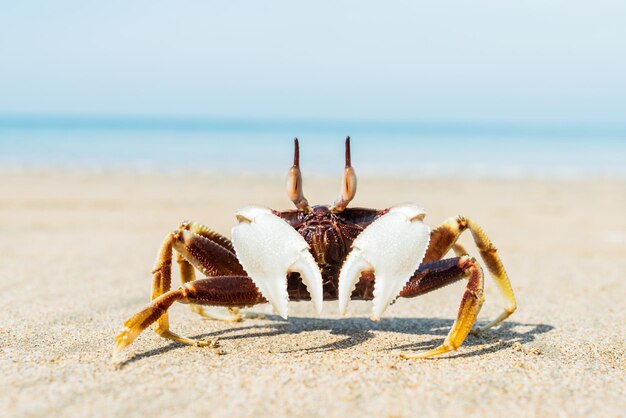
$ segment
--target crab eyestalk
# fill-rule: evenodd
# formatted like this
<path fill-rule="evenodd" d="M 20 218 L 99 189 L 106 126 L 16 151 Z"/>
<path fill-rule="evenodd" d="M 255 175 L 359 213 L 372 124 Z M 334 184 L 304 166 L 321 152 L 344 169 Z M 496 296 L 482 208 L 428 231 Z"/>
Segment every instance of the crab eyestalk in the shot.
<path fill-rule="evenodd" d="M 342 179 L 341 191 L 339 196 L 332 207 L 333 212 L 340 212 L 345 209 L 355 196 L 357 188 L 357 179 L 355 171 L 351 165 L 350 137 L 347 135 L 345 145 L 345 167 Z"/>
<path fill-rule="evenodd" d="M 287 192 L 290 199 L 295 205 L 297 209 L 306 211 L 310 208 L 307 200 L 304 196 L 302 188 L 302 177 L 299 165 L 299 143 L 297 138 L 294 138 L 294 160 L 293 165 L 289 171 L 287 183 Z"/>

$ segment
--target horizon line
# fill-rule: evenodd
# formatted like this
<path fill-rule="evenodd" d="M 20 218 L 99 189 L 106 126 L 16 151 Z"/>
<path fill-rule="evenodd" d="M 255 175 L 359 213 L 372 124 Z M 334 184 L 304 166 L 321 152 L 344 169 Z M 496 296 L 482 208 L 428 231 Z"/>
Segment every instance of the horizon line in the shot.
<path fill-rule="evenodd" d="M 445 135 L 466 136 L 470 135 L 537 136 L 567 136 L 584 137 L 602 135 L 606 137 L 626 138 L 626 125 L 617 124 L 575 123 L 562 122 L 542 123 L 533 122 L 527 123 L 497 121 L 487 122 L 452 120 L 448 121 L 408 120 L 328 118 L 280 118 L 272 117 L 262 118 L 221 116 L 127 115 L 101 114 L 97 115 L 62 114 L 20 114 L 0 113 L 0 129 L 23 130 L 65 130 L 158 131 L 219 131 L 248 132 L 252 131 L 273 132 L 293 131 L 295 127 L 300 132 L 334 133 L 339 131 L 349 133 L 387 133 L 421 135 Z"/>

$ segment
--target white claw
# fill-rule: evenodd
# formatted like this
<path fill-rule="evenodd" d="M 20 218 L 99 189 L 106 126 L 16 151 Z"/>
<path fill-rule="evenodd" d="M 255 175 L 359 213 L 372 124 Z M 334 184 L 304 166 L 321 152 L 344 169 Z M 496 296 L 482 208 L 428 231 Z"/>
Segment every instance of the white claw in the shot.
<path fill-rule="evenodd" d="M 317 311 L 321 313 L 323 302 L 322 276 L 313 256 L 308 251 L 309 247 L 303 237 L 299 234 L 287 223 L 268 209 L 255 206 L 241 208 L 236 214 L 239 224 L 232 229 L 232 241 L 239 261 L 264 296 L 281 316 L 286 319 L 288 314 L 287 272 L 299 272 L 303 282 L 307 287 Z"/>
<path fill-rule="evenodd" d="M 426 212 L 420 207 L 413 204 L 404 204 L 393 207 L 385 214 L 372 223 L 361 233 L 353 243 L 352 250 L 346 259 L 339 276 L 339 307 L 340 313 L 345 314 L 352 292 L 363 271 L 373 271 L 375 275 L 373 310 L 373 319 L 378 319 L 407 283 L 419 266 L 427 250 L 430 239 L 430 228 L 422 222 Z"/>

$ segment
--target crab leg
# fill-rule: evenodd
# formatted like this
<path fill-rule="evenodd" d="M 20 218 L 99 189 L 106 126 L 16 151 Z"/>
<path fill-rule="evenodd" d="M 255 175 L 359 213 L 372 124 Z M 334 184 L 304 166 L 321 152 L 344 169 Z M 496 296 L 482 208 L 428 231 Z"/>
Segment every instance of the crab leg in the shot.
<path fill-rule="evenodd" d="M 503 313 L 490 323 L 482 327 L 474 329 L 474 332 L 482 332 L 498 324 L 506 319 L 516 310 L 517 306 L 513 290 L 510 281 L 495 247 L 481 228 L 470 219 L 462 216 L 457 216 L 448 220 L 432 231 L 430 245 L 424 259 L 424 263 L 441 259 L 452 247 L 457 254 L 465 251 L 456 242 L 465 229 L 469 229 L 482 257 L 506 304 Z"/>
<path fill-rule="evenodd" d="M 174 249 L 181 254 L 194 266 L 208 276 L 231 275 L 245 275 L 245 271 L 238 262 L 236 256 L 229 249 L 230 242 L 225 238 L 198 224 L 188 223 L 183 223 L 180 228 L 167 235 L 159 251 L 153 271 L 153 283 L 151 299 L 155 300 L 170 290 L 171 286 L 172 254 Z M 155 332 L 163 337 L 187 344 L 196 344 L 192 340 L 178 335 L 169 330 L 169 319 L 165 308 L 162 315 L 156 318 Z M 193 279 L 186 264 L 181 264 L 183 282 Z"/>
<path fill-rule="evenodd" d="M 417 359 L 435 356 L 456 350 L 464 341 L 472 329 L 482 305 L 484 301 L 483 292 L 484 283 L 482 270 L 476 260 L 467 256 L 458 258 L 440 261 L 441 275 L 424 272 L 421 280 L 412 280 L 400 295 L 407 297 L 417 296 L 444 286 L 463 277 L 470 276 L 464 292 L 455 322 L 443 343 L 435 349 L 420 354 L 400 354 L 403 359 Z M 454 270 L 445 265 L 453 263 L 457 265 L 456 274 Z M 438 266 L 434 266 L 436 271 Z"/>
<path fill-rule="evenodd" d="M 192 312 L 208 319 L 230 322 L 240 322 L 244 317 L 248 318 L 258 317 L 258 315 L 252 314 L 240 313 L 238 308 L 228 308 L 226 313 L 222 308 L 218 308 L 206 310 L 203 306 L 190 303 L 189 306 Z M 187 261 L 181 253 L 176 252 L 176 260 L 179 266 L 180 277 L 183 284 L 185 284 L 196 280 L 195 270 L 192 264 Z"/>
<path fill-rule="evenodd" d="M 224 236 L 212 230 L 208 227 L 200 223 L 192 221 L 184 221 L 179 227 L 178 229 L 188 230 L 193 233 L 204 237 L 223 247 L 229 251 L 234 254 L 235 252 L 231 240 Z"/>
<path fill-rule="evenodd" d="M 194 266 L 203 273 L 209 276 L 236 274 L 245 274 L 235 255 L 229 240 L 211 231 L 207 228 L 195 223 L 183 223 L 180 227 L 167 235 L 162 244 L 157 257 L 153 271 L 153 283 L 152 300 L 170 289 L 171 283 L 172 253 L 174 249 L 181 254 Z M 188 268 L 185 272 L 185 278 L 189 277 Z"/>
<path fill-rule="evenodd" d="M 225 257 L 234 265 L 234 255 L 235 253 L 230 240 L 207 227 L 199 223 L 191 221 L 185 221 L 178 228 L 182 230 L 187 230 L 193 234 L 191 239 L 185 244 L 195 253 L 202 251 L 198 248 L 199 244 L 193 242 L 197 235 L 208 239 L 229 251 L 232 254 Z M 256 317 L 259 315 L 240 313 L 237 308 L 229 308 L 227 312 L 223 312 L 223 308 L 218 308 L 207 310 L 202 306 L 195 304 L 189 304 L 191 311 L 205 318 L 229 322 L 236 322 L 240 321 L 245 317 Z M 180 277 L 183 284 L 196 280 L 195 270 L 193 266 L 185 257 L 182 252 L 176 251 L 176 260 L 179 266 Z M 215 256 L 209 251 L 201 258 L 208 259 Z M 200 261 L 196 258 L 196 264 Z"/>
<path fill-rule="evenodd" d="M 123 349 L 132 343 L 140 333 L 156 321 L 167 315 L 167 310 L 174 302 L 187 303 L 193 303 L 205 305 L 234 307 L 243 307 L 265 302 L 265 300 L 249 277 L 245 276 L 221 276 L 197 280 L 187 283 L 181 288 L 168 291 L 153 300 L 151 304 L 133 316 L 124 323 L 124 330 L 116 338 L 116 345 L 113 355 L 113 362 L 117 361 L 116 355 Z M 164 330 L 157 326 L 157 333 L 163 337 L 185 344 L 199 346 L 208 346 L 214 344 L 215 340 L 197 340 L 178 336 L 167 329 Z"/>
<path fill-rule="evenodd" d="M 473 264 L 465 262 L 468 256 L 461 256 L 422 264 L 399 294 L 399 297 L 408 298 L 417 297 L 449 285 L 467 277 L 469 268 Z"/>

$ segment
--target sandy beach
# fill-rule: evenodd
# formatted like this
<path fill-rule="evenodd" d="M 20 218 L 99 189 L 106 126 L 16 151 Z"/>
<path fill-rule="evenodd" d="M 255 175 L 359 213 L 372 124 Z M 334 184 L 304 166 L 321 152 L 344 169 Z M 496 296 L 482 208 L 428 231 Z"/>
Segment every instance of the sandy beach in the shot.
<path fill-rule="evenodd" d="M 504 324 L 479 337 L 470 336 L 456 353 L 432 360 L 410 361 L 399 359 L 399 353 L 424 351 L 440 344 L 451 326 L 463 291 L 460 283 L 419 298 L 399 301 L 388 309 L 381 322 L 370 322 L 370 303 L 352 301 L 347 317 L 339 316 L 336 302 L 327 302 L 320 318 L 308 302 L 291 303 L 288 322 L 275 315 L 233 323 L 205 320 L 180 305 L 171 308 L 172 330 L 191 337 L 219 337 L 220 348 L 198 348 L 172 343 L 147 330 L 125 352 L 122 368 L 112 367 L 109 357 L 122 322 L 149 302 L 152 263 L 164 235 L 186 219 L 193 219 L 229 236 L 236 209 L 250 202 L 279 209 L 290 208 L 281 177 L 232 178 L 184 174 L 143 174 L 119 171 L 4 171 L 0 172 L 0 304 L 3 308 L 0 324 L 0 409 L 5 417 L 142 416 L 161 417 L 182 416 L 241 417 L 264 416 L 364 416 L 387 417 L 434 416 L 584 416 L 613 417 L 626 415 L 626 278 L 626 182 L 617 180 L 389 180 L 360 178 L 359 191 L 352 206 L 382 207 L 413 200 L 428 209 L 427 222 L 433 227 L 456 213 L 470 216 L 484 228 L 499 249 L 518 299 L 519 310 Z M 310 202 L 332 202 L 339 189 L 339 179 L 305 178 L 305 192 Z M 499 315 L 502 305 L 492 280 L 486 279 L 486 301 L 479 319 L 485 321 Z M 468 235 L 462 241 L 471 254 L 477 253 Z M 265 305 L 250 310 L 267 313 Z"/>

